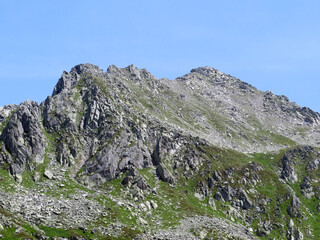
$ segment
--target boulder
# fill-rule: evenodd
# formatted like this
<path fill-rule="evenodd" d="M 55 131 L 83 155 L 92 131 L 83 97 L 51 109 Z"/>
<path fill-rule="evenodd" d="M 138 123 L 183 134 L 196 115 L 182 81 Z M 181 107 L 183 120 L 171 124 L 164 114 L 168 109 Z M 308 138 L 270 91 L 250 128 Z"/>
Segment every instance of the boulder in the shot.
<path fill-rule="evenodd" d="M 298 228 L 295 232 L 294 237 L 295 235 L 295 240 L 303 240 L 304 237 L 302 233 Z"/>
<path fill-rule="evenodd" d="M 282 159 L 281 161 L 282 165 L 281 174 L 281 178 L 282 178 L 289 182 L 296 182 L 298 179 L 297 175 L 295 172 L 293 160 L 292 160 L 290 155 L 289 154 L 285 154 Z"/>
<path fill-rule="evenodd" d="M 157 174 L 162 181 L 167 182 L 171 184 L 175 183 L 174 182 L 174 178 L 173 177 L 166 168 L 167 167 L 165 167 L 161 164 L 159 164 L 156 170 Z"/>
<path fill-rule="evenodd" d="M 296 196 L 294 195 L 291 200 L 290 206 L 289 206 L 287 210 L 288 214 L 292 217 L 300 217 L 301 215 L 300 207 L 301 205 L 300 199 Z"/>
<path fill-rule="evenodd" d="M 211 209 L 216 210 L 216 205 L 214 199 L 210 197 L 208 201 L 208 204 L 213 208 Z"/>
<path fill-rule="evenodd" d="M 308 177 L 305 177 L 300 186 L 301 188 L 301 192 L 306 198 L 311 199 L 315 194 L 313 190 L 312 184 L 313 182 L 312 178 L 307 176 Z"/>
<path fill-rule="evenodd" d="M 222 187 L 220 190 L 220 192 L 222 196 L 225 201 L 231 201 L 236 194 L 237 192 L 237 190 L 232 188 L 230 185 L 229 185 Z"/>
<path fill-rule="evenodd" d="M 239 192 L 239 197 L 238 197 L 241 201 L 241 205 L 242 209 L 246 209 L 245 210 L 249 209 L 253 207 L 253 203 L 251 201 L 248 197 L 246 193 L 242 190 L 240 191 Z"/>
<path fill-rule="evenodd" d="M 320 159 L 316 158 L 318 159 L 313 159 L 310 161 L 308 163 L 306 167 L 306 170 L 309 171 L 316 171 L 318 168 L 320 163 Z"/>
<path fill-rule="evenodd" d="M 217 191 L 214 196 L 214 200 L 215 199 L 219 201 L 223 201 L 224 200 L 220 192 L 218 191 Z"/>
<path fill-rule="evenodd" d="M 151 206 L 153 209 L 157 209 L 158 207 L 157 203 L 155 201 L 151 200 L 151 202 L 150 200 Z"/>
<path fill-rule="evenodd" d="M 16 164 L 12 164 L 10 167 L 10 173 L 13 177 L 14 179 L 17 183 L 21 183 L 23 179 L 22 178 L 22 171 L 23 171 L 20 166 Z"/>
<path fill-rule="evenodd" d="M 51 180 L 53 179 L 53 174 L 50 170 L 46 169 L 44 172 L 43 176 Z"/>
<path fill-rule="evenodd" d="M 218 171 L 214 171 L 213 174 L 213 179 L 217 181 L 217 182 L 221 182 L 222 178 L 221 180 L 220 173 Z"/>

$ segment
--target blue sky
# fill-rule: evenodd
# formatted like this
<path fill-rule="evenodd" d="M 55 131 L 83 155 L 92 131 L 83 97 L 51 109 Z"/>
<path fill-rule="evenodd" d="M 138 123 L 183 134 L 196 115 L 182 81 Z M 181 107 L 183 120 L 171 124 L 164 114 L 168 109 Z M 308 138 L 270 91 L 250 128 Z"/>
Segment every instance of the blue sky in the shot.
<path fill-rule="evenodd" d="M 69 70 L 76 64 L 90 62 L 105 69 L 112 64 L 122 67 L 132 64 L 148 70 L 158 78 L 165 77 L 172 79 L 187 73 L 193 68 L 201 66 L 210 66 L 237 77 L 263 90 L 271 90 L 275 93 L 285 95 L 302 106 L 306 106 L 320 112 L 320 76 L 319 72 L 320 60 L 320 0 L 284 0 L 280 1 L 236 0 L 192 0 L 134 0 L 101 1 L 63 0 L 48 1 L 32 0 L 0 0 L 0 81 L 1 85 L 0 106 L 11 103 L 18 104 L 27 99 L 40 102 L 50 95 L 63 70 Z"/>

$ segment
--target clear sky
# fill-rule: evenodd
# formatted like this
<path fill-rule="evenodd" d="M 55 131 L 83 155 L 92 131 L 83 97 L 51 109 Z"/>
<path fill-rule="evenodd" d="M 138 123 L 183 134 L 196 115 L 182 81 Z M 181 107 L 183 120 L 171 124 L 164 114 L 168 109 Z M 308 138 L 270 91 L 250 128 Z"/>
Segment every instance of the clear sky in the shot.
<path fill-rule="evenodd" d="M 110 1 L 106 0 L 57 0 L 53 1 L 33 0 L 0 0 L 0 106 L 11 103 L 18 104 L 27 99 L 40 102 L 50 95 L 63 70 L 69 71 L 76 64 L 89 62 L 98 65 L 105 70 L 111 63 L 121 67 L 133 64 L 140 68 L 145 68 L 159 78 L 164 77 L 172 79 L 187 73 L 193 68 L 201 66 L 211 66 L 251 84 L 262 90 L 270 90 L 277 94 L 287 95 L 291 101 L 320 112 L 320 0 L 270 0 L 266 1 L 254 0 L 125 0 Z"/>

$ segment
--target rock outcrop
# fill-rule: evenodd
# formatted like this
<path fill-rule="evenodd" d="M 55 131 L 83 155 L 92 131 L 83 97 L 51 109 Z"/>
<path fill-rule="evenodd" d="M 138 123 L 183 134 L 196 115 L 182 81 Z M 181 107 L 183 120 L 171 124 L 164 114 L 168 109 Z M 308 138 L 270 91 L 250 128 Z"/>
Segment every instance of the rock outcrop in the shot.
<path fill-rule="evenodd" d="M 7 237 L 47 239 L 57 237 L 53 232 L 74 239 L 101 239 L 111 237 L 129 239 L 216 239 L 218 235 L 223 239 L 256 239 L 253 233 L 262 238 L 297 239 L 320 238 L 314 228 L 317 214 L 314 205 L 320 197 L 319 176 L 320 150 L 320 114 L 291 102 L 287 97 L 260 91 L 251 85 L 211 67 L 194 68 L 187 74 L 174 80 L 158 79 L 146 70 L 131 65 L 125 68 L 119 68 L 113 65 L 105 71 L 92 64 L 81 64 L 72 68 L 70 72 L 63 72 L 51 95 L 40 104 L 28 100 L 18 105 L 7 105 L 0 108 L 0 234 Z"/>

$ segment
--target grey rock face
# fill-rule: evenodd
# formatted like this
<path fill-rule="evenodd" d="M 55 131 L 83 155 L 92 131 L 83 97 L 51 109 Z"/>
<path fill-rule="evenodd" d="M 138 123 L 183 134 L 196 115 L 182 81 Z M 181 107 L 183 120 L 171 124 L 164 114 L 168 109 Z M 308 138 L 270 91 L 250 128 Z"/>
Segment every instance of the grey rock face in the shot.
<path fill-rule="evenodd" d="M 174 179 L 167 169 L 162 165 L 160 163 L 157 168 L 157 173 L 159 176 L 159 178 L 165 182 L 167 182 L 171 184 L 175 183 L 174 182 Z"/>
<path fill-rule="evenodd" d="M 291 157 L 287 155 L 284 155 L 282 159 L 282 164 L 281 177 L 289 182 L 296 182 L 297 180 L 297 176 L 295 172 L 294 165 L 293 161 L 289 158 Z"/>
<path fill-rule="evenodd" d="M 0 124 L 3 124 L 6 119 L 18 108 L 18 106 L 14 104 L 11 104 L 7 105 L 3 106 L 5 107 L 0 107 Z"/>
<path fill-rule="evenodd" d="M 146 189 L 150 188 L 147 183 L 141 175 L 134 167 L 130 166 L 125 170 L 127 173 L 126 177 L 123 179 L 122 184 L 129 187 L 134 186 L 136 186 L 142 190 L 146 190 Z"/>
<path fill-rule="evenodd" d="M 0 108 L 0 166 L 7 170 L 18 184 L 10 186 L 19 189 L 19 193 L 1 193 L 0 203 L 14 215 L 31 223 L 56 227 L 84 228 L 88 222 L 114 220 L 114 224 L 99 228 L 99 234 L 122 232 L 124 226 L 112 218 L 120 213 L 109 207 L 105 210 L 100 204 L 112 204 L 129 214 L 131 221 L 146 226 L 158 227 L 165 216 L 155 219 L 153 214 L 160 215 L 165 206 L 177 210 L 188 209 L 192 214 L 215 210 L 224 212 L 231 221 L 239 219 L 248 226 L 261 217 L 257 232 L 258 236 L 267 236 L 276 229 L 281 229 L 281 223 L 269 223 L 271 204 L 277 220 L 281 221 L 281 207 L 293 196 L 287 211 L 294 218 L 305 216 L 302 201 L 291 192 L 290 184 L 299 182 L 304 198 L 320 197 L 320 191 L 314 178 L 319 167 L 319 156 L 315 153 L 320 145 L 320 115 L 307 108 L 302 108 L 284 96 L 277 96 L 271 92 L 261 92 L 249 84 L 209 67 L 196 68 L 186 75 L 175 80 L 158 79 L 146 70 L 131 65 L 125 68 L 110 66 L 106 72 L 91 64 L 81 64 L 62 74 L 51 96 L 39 105 L 28 100 L 19 106 L 9 105 Z M 183 225 L 175 230 L 162 231 L 157 228 L 154 235 L 142 234 L 141 239 L 157 238 L 162 239 L 197 239 L 216 234 L 212 227 L 227 238 L 254 239 L 253 231 L 227 221 L 201 216 L 182 220 Z M 179 187 L 179 197 L 188 196 L 198 202 L 199 209 L 184 202 L 171 206 L 168 193 L 156 187 L 168 185 L 162 182 L 170 183 L 170 191 Z M 298 143 L 311 146 L 293 147 L 280 158 L 270 158 L 267 164 L 263 157 L 253 153 L 275 151 L 294 146 Z M 291 226 L 290 236 L 300 239 L 309 234 L 304 230 L 300 231 Z M 283 191 L 288 194 L 271 200 L 269 188 L 275 191 Z M 62 193 L 52 200 L 44 194 L 45 190 Z M 21 190 L 19 184 L 36 186 L 34 192 Z M 69 194 L 77 186 L 85 188 L 88 192 Z M 122 186 L 114 186 L 117 178 L 121 178 Z M 270 173 L 273 167 L 280 170 L 275 174 Z M 301 175 L 300 170 L 305 168 L 307 175 Z M 188 184 L 195 186 L 191 194 Z M 76 181 L 68 186 L 68 180 Z M 281 184 L 281 188 L 273 188 Z"/>
<path fill-rule="evenodd" d="M 294 165 L 295 165 L 297 161 L 307 161 L 306 170 L 309 171 L 313 171 L 317 170 L 318 166 L 318 159 L 313 157 L 312 155 L 315 149 L 311 146 L 305 146 L 303 147 L 298 147 L 290 149 L 283 157 L 281 161 L 280 170 L 280 177 L 288 182 L 296 182 L 298 179 L 295 169 Z"/>
<path fill-rule="evenodd" d="M 306 170 L 311 171 L 316 171 L 318 168 L 320 163 L 320 159 L 315 159 L 311 160 L 308 164 L 307 163 Z"/>
<path fill-rule="evenodd" d="M 300 186 L 301 188 L 301 192 L 306 198 L 311 199 L 314 194 L 315 194 L 312 186 L 313 182 L 313 180 L 309 177 L 305 177 L 302 182 Z"/>
<path fill-rule="evenodd" d="M 240 191 L 239 194 L 239 200 L 241 200 L 241 208 L 245 209 L 249 209 L 253 207 L 253 203 L 251 201 L 248 197 L 247 195 L 244 191 Z"/>
<path fill-rule="evenodd" d="M 292 198 L 290 205 L 287 210 L 290 216 L 293 217 L 300 217 L 301 215 L 300 209 L 301 203 L 299 198 L 294 195 Z"/>
<path fill-rule="evenodd" d="M 214 198 L 219 201 L 222 201 L 231 202 L 231 204 L 235 207 L 240 208 L 246 210 L 254 207 L 254 205 L 250 199 L 247 195 L 243 190 L 244 189 L 235 189 L 228 185 L 226 186 L 221 187 L 219 191 L 215 193 Z"/>
<path fill-rule="evenodd" d="M 66 72 L 63 72 L 63 73 L 57 84 L 54 89 L 52 95 L 52 97 L 58 94 L 64 90 L 67 91 L 71 89 L 80 79 L 81 75 L 90 74 L 102 74 L 103 72 L 98 66 L 87 63 L 88 64 L 80 64 L 76 66 L 71 69 L 70 73 Z"/>
<path fill-rule="evenodd" d="M 238 192 L 230 186 L 229 185 L 220 189 L 220 193 L 225 201 L 231 201 L 236 194 Z"/>
<path fill-rule="evenodd" d="M 18 164 L 12 163 L 10 167 L 10 174 L 13 176 L 14 180 L 18 182 L 19 183 L 23 182 L 22 181 L 22 176 L 23 170 Z"/>
<path fill-rule="evenodd" d="M 4 144 L 4 148 L 1 149 L 3 161 L 11 165 L 10 172 L 19 182 L 21 179 L 21 173 L 25 168 L 27 164 L 30 169 L 31 167 L 30 163 L 34 163 L 38 164 L 44 162 L 45 137 L 43 133 L 43 129 L 41 119 L 41 113 L 38 103 L 27 101 L 20 105 L 18 109 L 13 113 L 2 133 L 1 140 Z"/>
<path fill-rule="evenodd" d="M 295 232 L 295 236 L 294 234 L 295 238 L 295 240 L 303 240 L 304 238 L 302 233 L 298 228 Z"/>
<path fill-rule="evenodd" d="M 160 98 L 159 91 L 168 91 L 177 96 L 183 95 L 187 105 L 192 105 L 194 100 L 191 96 L 195 91 L 201 95 L 205 101 L 215 104 L 216 100 L 224 104 L 220 109 L 231 109 L 233 113 L 229 116 L 241 119 L 240 124 L 246 124 L 242 115 L 251 113 L 241 113 L 241 107 L 234 105 L 238 102 L 246 106 L 246 100 L 232 99 L 238 94 L 224 98 L 214 99 L 210 97 L 222 88 L 226 91 L 232 89 L 242 95 L 248 91 L 260 98 L 260 93 L 252 86 L 210 67 L 193 69 L 190 73 L 174 81 L 159 80 L 143 69 L 141 70 L 132 65 L 122 69 L 110 65 L 106 74 L 97 66 L 90 64 L 81 64 L 72 68 L 70 72 L 64 72 L 54 89 L 52 96 L 41 104 L 42 112 L 35 103 L 29 102 L 21 105 L 17 112 L 13 114 L 2 135 L 6 150 L 14 156 L 15 162 L 23 171 L 26 159 L 33 159 L 37 162 L 42 162 L 45 145 L 45 138 L 42 132 L 57 133 L 65 132 L 59 136 L 62 141 L 58 142 L 56 150 L 56 160 L 63 165 L 73 166 L 77 169 L 84 166 L 91 180 L 97 181 L 101 178 L 107 180 L 114 179 L 130 161 L 138 169 L 153 165 L 158 166 L 163 158 L 171 151 L 176 151 L 178 145 L 183 143 L 181 139 L 169 138 L 156 130 L 162 128 L 171 131 L 171 122 L 167 123 L 160 117 L 155 121 L 148 118 L 136 110 L 136 106 L 143 103 L 135 93 L 135 86 L 145 89 L 155 96 L 161 108 L 170 109 L 169 114 L 171 118 L 181 114 L 169 106 L 165 99 Z M 313 124 L 317 123 L 318 115 L 310 110 L 293 105 L 284 96 L 276 96 L 267 91 L 263 96 L 266 105 L 275 104 L 277 109 L 292 114 L 296 111 L 312 119 Z M 220 132 L 216 132 L 216 139 L 212 139 L 209 135 L 205 136 L 203 131 L 200 136 L 210 143 L 233 148 L 241 145 L 231 143 L 234 139 L 222 136 Z M 284 158 L 281 176 L 288 181 L 296 181 L 293 165 L 288 159 Z M 199 125 L 203 121 L 203 127 L 209 129 L 213 127 L 204 113 L 198 110 L 202 120 L 198 119 Z M 197 158 L 194 158 L 186 168 L 196 168 Z M 13 161 L 4 150 L 1 157 L 7 161 Z M 199 137 L 199 131 L 188 128 L 187 132 Z M 15 176 L 19 176 L 19 170 L 13 166 L 12 172 Z M 152 121 L 155 129 L 148 129 L 148 121 Z M 164 176 L 163 167 L 159 167 L 159 176 Z M 178 133 L 186 136 L 185 130 L 179 129 Z M 132 115 L 138 116 L 137 123 L 132 120 Z M 253 112 L 257 112 L 258 105 L 253 107 Z M 149 146 L 143 145 L 146 141 L 150 142 Z M 151 113 L 160 109 L 152 108 Z M 75 162 L 79 162 L 79 166 L 74 166 Z M 230 113 L 220 112 L 226 116 Z M 130 148 L 126 148 L 129 144 L 133 144 Z M 86 161 L 93 157 L 94 161 Z M 267 146 L 262 143 L 260 147 Z M 152 151 L 146 150 L 151 147 Z M 219 175 L 213 177 L 218 179 Z"/>

